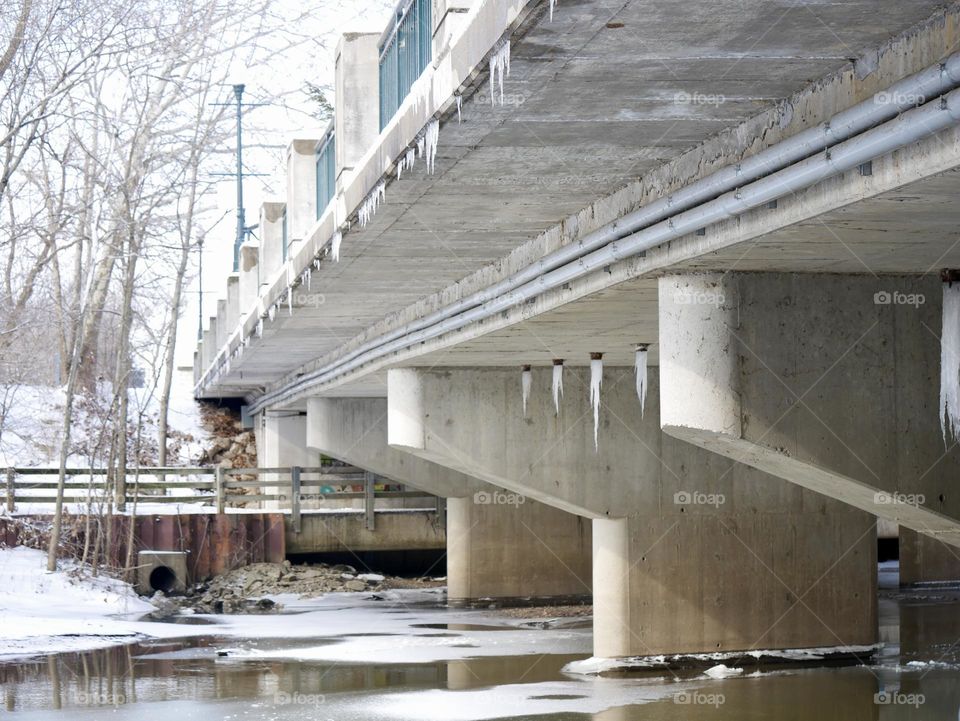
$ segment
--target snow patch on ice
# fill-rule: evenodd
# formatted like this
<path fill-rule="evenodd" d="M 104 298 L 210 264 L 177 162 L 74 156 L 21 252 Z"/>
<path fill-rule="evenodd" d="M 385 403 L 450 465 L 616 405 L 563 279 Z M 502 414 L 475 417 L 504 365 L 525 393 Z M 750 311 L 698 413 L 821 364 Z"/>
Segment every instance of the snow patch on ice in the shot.
<path fill-rule="evenodd" d="M 743 672 L 743 668 L 729 667 L 724 664 L 718 664 L 707 669 L 704 673 L 707 677 L 718 679 L 733 677 L 741 675 Z"/>

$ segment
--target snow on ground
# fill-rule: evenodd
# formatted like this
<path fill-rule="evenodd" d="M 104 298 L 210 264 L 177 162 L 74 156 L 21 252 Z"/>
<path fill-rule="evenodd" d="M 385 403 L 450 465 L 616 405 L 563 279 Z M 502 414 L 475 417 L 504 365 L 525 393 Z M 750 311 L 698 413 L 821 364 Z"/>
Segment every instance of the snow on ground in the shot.
<path fill-rule="evenodd" d="M 60 572 L 46 573 L 46 554 L 37 550 L 20 547 L 0 550 L 0 658 L 73 649 L 84 649 L 114 645 L 126 638 L 137 638 L 136 632 L 112 620 L 116 615 L 143 614 L 155 610 L 151 604 L 139 598 L 129 585 L 109 577 L 83 577 L 77 565 L 63 563 Z"/>

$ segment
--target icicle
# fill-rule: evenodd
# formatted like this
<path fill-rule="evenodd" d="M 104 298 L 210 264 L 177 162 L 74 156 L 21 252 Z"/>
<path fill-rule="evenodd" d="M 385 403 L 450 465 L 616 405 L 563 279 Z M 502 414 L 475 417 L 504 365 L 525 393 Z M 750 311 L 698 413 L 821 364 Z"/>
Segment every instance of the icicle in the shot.
<path fill-rule="evenodd" d="M 268 317 L 271 322 L 274 322 L 276 315 L 276 303 L 270 306 L 268 313 Z"/>
<path fill-rule="evenodd" d="M 559 415 L 560 410 L 559 401 L 563 394 L 563 382 L 562 377 L 564 360 L 560 359 L 553 359 L 552 387 L 552 392 L 556 415 Z"/>
<path fill-rule="evenodd" d="M 523 411 L 524 417 L 526 417 L 527 407 L 529 397 L 532 385 L 532 373 L 530 365 L 524 365 L 522 368 L 521 380 Z"/>
<path fill-rule="evenodd" d="M 381 202 L 385 200 L 385 182 L 381 181 L 371 192 L 363 202 L 358 212 L 358 216 L 361 226 L 364 227 L 368 224 L 375 214 Z"/>
<path fill-rule="evenodd" d="M 947 270 L 941 275 L 946 281 L 943 285 L 942 329 L 941 338 L 941 371 L 940 412 L 941 426 L 945 444 L 947 444 L 948 436 L 955 440 L 960 439 L 960 284 Z"/>
<path fill-rule="evenodd" d="M 425 146 L 425 136 L 422 134 L 417 136 L 416 141 L 415 139 L 417 150 L 418 156 L 422 158 L 424 156 Z"/>
<path fill-rule="evenodd" d="M 293 287 L 288 285 L 287 293 L 288 315 L 292 316 L 293 292 Z"/>
<path fill-rule="evenodd" d="M 314 259 L 314 264 L 313 262 L 314 268 L 315 270 L 319 271 L 321 266 L 321 259 L 322 258 L 318 257 Z"/>
<path fill-rule="evenodd" d="M 256 334 L 258 338 L 262 338 L 263 332 L 263 318 L 259 318 L 256 328 Z"/>
<path fill-rule="evenodd" d="M 312 280 L 312 267 L 308 266 L 304 272 L 305 282 L 308 292 L 311 290 Z"/>
<path fill-rule="evenodd" d="M 648 346 L 645 344 L 639 344 L 636 348 L 635 364 L 636 390 L 641 407 L 641 418 L 644 416 L 645 400 L 648 388 L 647 375 L 647 364 Z"/>
<path fill-rule="evenodd" d="M 455 97 L 456 101 L 458 120 L 458 124 L 462 124 L 462 99 L 463 101 L 462 95 L 458 94 Z"/>
<path fill-rule="evenodd" d="M 340 231 L 336 231 L 333 236 L 331 242 L 331 254 L 334 261 L 339 263 L 339 257 L 342 238 L 342 234 Z"/>
<path fill-rule="evenodd" d="M 426 155 L 426 161 L 427 169 L 430 174 L 434 173 L 439 137 L 439 120 L 433 119 L 427 126 L 425 133 Z"/>
<path fill-rule="evenodd" d="M 499 79 L 500 100 L 502 106 L 504 103 L 504 76 L 510 74 L 510 60 L 511 46 L 509 40 L 507 40 L 491 54 L 489 62 L 489 78 L 491 105 L 495 105 L 495 92 L 497 85 L 497 79 Z"/>
<path fill-rule="evenodd" d="M 600 394 L 602 382 L 603 365 L 602 360 L 602 353 L 590 353 L 591 361 L 590 367 L 591 371 L 590 382 L 590 402 L 593 409 L 594 421 L 594 428 L 595 450 L 598 451 L 598 434 L 599 424 Z"/>
<path fill-rule="evenodd" d="M 251 336 L 248 335 L 248 336 L 244 338 L 244 347 L 248 347 L 251 342 Z"/>
<path fill-rule="evenodd" d="M 554 9 L 556 4 L 556 0 L 549 0 L 549 19 L 551 23 L 553 20 L 554 13 Z"/>

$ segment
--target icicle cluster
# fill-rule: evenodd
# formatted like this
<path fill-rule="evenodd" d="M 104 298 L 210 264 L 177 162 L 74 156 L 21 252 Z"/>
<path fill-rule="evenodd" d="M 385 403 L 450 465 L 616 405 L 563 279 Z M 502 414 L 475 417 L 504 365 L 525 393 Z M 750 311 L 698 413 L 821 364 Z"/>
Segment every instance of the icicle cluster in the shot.
<path fill-rule="evenodd" d="M 648 349 L 646 345 L 637 345 L 635 360 L 636 390 L 641 407 L 641 418 L 643 417 L 645 408 L 645 402 L 648 386 L 648 368 L 647 363 Z"/>
<path fill-rule="evenodd" d="M 556 359 L 553 361 L 552 384 L 552 394 L 556 415 L 559 415 L 560 409 L 559 403 L 563 393 L 563 360 Z"/>
<path fill-rule="evenodd" d="M 945 444 L 950 438 L 960 441 L 960 282 L 945 282 L 943 287 L 942 329 L 941 338 L 941 374 L 940 407 L 941 426 Z"/>
<path fill-rule="evenodd" d="M 528 402 L 532 385 L 532 373 L 531 366 L 526 365 L 522 367 L 521 380 L 523 413 L 525 418 L 526 416 Z"/>
<path fill-rule="evenodd" d="M 603 369 L 602 354 L 592 352 L 590 368 L 591 372 L 590 381 L 590 402 L 593 409 L 594 421 L 594 429 L 595 451 L 598 451 L 598 440 L 600 397 Z"/>
<path fill-rule="evenodd" d="M 372 219 L 376 212 L 381 202 L 385 201 L 385 184 L 382 180 L 371 192 L 362 203 L 358 212 L 358 216 L 361 227 L 365 227 Z"/>
<path fill-rule="evenodd" d="M 510 73 L 510 62 L 511 46 L 508 39 L 491 55 L 489 62 L 489 88 L 491 105 L 495 105 L 495 92 L 497 85 L 497 81 L 499 81 L 499 88 L 501 105 L 504 105 L 504 77 Z"/>
<path fill-rule="evenodd" d="M 416 158 L 416 151 L 414 147 L 409 147 L 397 163 L 397 180 L 401 179 L 403 170 L 411 170 L 414 166 Z"/>
<path fill-rule="evenodd" d="M 340 249 L 342 241 L 342 235 L 341 231 L 336 231 L 332 237 L 331 242 L 331 254 L 332 258 L 335 262 L 339 262 L 340 253 Z"/>
<path fill-rule="evenodd" d="M 427 125 L 424 136 L 425 142 L 426 163 L 428 172 L 433 175 L 435 168 L 435 163 L 439 139 L 439 120 L 434 119 Z"/>

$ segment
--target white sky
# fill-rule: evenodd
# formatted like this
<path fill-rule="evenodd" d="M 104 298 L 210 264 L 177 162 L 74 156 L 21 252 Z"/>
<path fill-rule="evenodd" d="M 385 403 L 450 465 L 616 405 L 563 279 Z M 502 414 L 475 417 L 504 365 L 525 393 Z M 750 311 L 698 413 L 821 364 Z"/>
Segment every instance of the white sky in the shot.
<path fill-rule="evenodd" d="M 230 72 L 230 82 L 246 84 L 244 102 L 255 103 L 270 95 L 282 94 L 283 103 L 256 108 L 244 121 L 244 164 L 248 172 L 267 174 L 262 177 L 248 177 L 243 185 L 247 225 L 258 223 L 260 204 L 266 200 L 281 199 L 285 192 L 284 148 L 293 137 L 320 133 L 327 126 L 312 115 L 315 106 L 303 91 L 305 82 L 332 87 L 334 76 L 334 53 L 339 36 L 345 32 L 380 32 L 387 26 L 396 0 L 315 0 L 320 4 L 314 29 L 290 22 L 290 31 L 304 35 L 303 41 L 292 51 L 281 53 L 261 53 L 250 62 L 237 62 Z M 225 297 L 226 277 L 231 270 L 236 223 L 236 187 L 233 177 L 224 177 L 217 185 L 215 196 L 216 211 L 211 213 L 207 225 L 222 218 L 207 236 L 203 253 L 204 327 L 215 312 L 217 300 Z M 177 366 L 191 365 L 196 344 L 198 321 L 198 285 L 195 281 L 190 288 L 181 319 L 177 350 Z M 303 9 L 303 0 L 279 0 L 278 7 L 287 19 L 295 18 Z M 225 154 L 222 171 L 231 173 L 235 165 L 234 156 Z M 224 88 L 224 100 L 232 100 L 232 89 Z M 196 274 L 196 257 L 191 273 Z M 327 98 L 334 103 L 332 91 Z M 230 153 L 235 149 L 231 140 Z"/>

